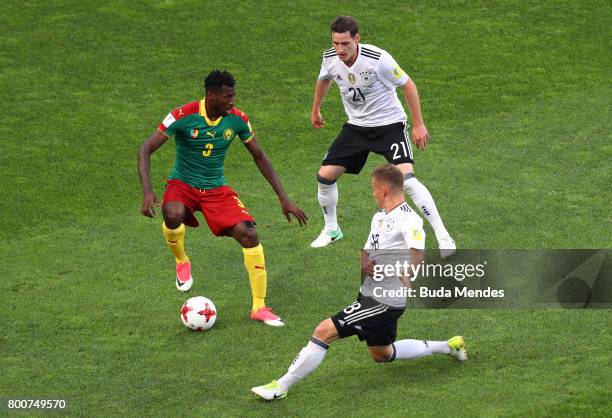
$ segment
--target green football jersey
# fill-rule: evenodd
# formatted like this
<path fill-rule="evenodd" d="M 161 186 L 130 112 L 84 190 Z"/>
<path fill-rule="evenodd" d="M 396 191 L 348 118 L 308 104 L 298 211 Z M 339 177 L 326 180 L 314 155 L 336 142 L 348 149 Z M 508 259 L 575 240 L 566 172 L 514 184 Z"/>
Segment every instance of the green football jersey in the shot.
<path fill-rule="evenodd" d="M 224 176 L 224 162 L 228 149 L 236 135 L 244 144 L 255 138 L 250 123 L 246 114 L 234 107 L 227 115 L 212 121 L 207 117 L 204 100 L 189 103 L 169 113 L 159 126 L 158 130 L 169 137 L 174 136 L 176 145 L 176 158 L 170 179 L 178 179 L 196 188 L 203 189 L 210 189 L 226 185 L 227 181 Z"/>

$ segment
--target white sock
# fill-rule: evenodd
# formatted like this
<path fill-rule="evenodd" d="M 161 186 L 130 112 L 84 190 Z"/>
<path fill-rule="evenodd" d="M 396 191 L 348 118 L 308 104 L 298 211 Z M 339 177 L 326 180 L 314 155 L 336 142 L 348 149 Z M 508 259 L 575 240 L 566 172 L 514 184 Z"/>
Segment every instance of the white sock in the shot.
<path fill-rule="evenodd" d="M 287 373 L 277 381 L 283 390 L 287 390 L 292 386 L 304 378 L 316 369 L 322 362 L 329 347 L 327 344 L 313 336 L 310 340 L 306 347 L 301 350 L 295 358 L 289 368 Z"/>
<path fill-rule="evenodd" d="M 442 221 L 432 196 L 427 188 L 415 177 L 409 173 L 405 179 L 404 184 L 404 190 L 412 200 L 417 208 L 420 210 L 432 227 L 437 239 L 443 238 L 449 235 Z"/>
<path fill-rule="evenodd" d="M 338 200 L 338 191 L 336 181 L 332 184 L 324 184 L 318 181 L 318 201 L 323 213 L 325 225 L 325 228 L 331 230 L 337 230 L 338 226 L 336 214 L 336 208 Z"/>
<path fill-rule="evenodd" d="M 393 345 L 395 349 L 395 359 L 405 360 L 416 359 L 436 353 L 445 354 L 449 354 L 451 350 L 446 341 L 427 341 L 423 340 L 403 339 L 405 340 L 396 341 Z"/>

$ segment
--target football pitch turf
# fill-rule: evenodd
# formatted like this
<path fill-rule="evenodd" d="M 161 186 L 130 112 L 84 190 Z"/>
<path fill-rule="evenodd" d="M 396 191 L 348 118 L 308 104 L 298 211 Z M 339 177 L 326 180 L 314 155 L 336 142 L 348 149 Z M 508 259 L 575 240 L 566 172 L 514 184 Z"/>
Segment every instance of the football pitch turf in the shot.
<path fill-rule="evenodd" d="M 312 129 L 308 120 L 322 51 L 330 46 L 329 22 L 338 14 L 353 14 L 360 23 L 362 41 L 388 50 L 417 84 L 431 141 L 426 151 L 415 151 L 415 172 L 432 193 L 446 225 L 461 249 L 611 249 L 612 86 L 610 82 L 612 7 L 607 1 L 240 2 L 136 1 L 4 1 L 0 18 L 0 96 L 2 100 L 0 234 L 0 399 L 66 399 L 64 416 L 282 416 L 517 416 L 609 416 L 612 405 L 610 310 L 523 309 L 519 310 L 408 310 L 399 322 L 398 338 L 445 339 L 458 334 L 466 337 L 471 360 L 460 365 L 443 356 L 389 364 L 374 364 L 356 338 L 334 343 L 321 367 L 292 390 L 286 399 L 264 404 L 248 390 L 282 375 L 318 322 L 352 302 L 359 285 L 359 256 L 375 206 L 369 187 L 369 173 L 383 159 L 372 155 L 360 176 L 344 176 L 339 183 L 339 219 L 346 239 L 328 248 L 313 251 L 309 246 L 322 227 L 314 177 L 325 152 L 346 118 L 335 86 L 322 107 L 326 128 Z M 179 321 L 179 309 L 188 296 L 175 291 L 173 261 L 161 235 L 161 219 L 149 220 L 138 213 L 142 197 L 136 167 L 136 150 L 171 109 L 202 97 L 202 78 L 214 68 L 230 70 L 237 78 L 237 106 L 249 115 L 260 144 L 270 156 L 290 197 L 311 217 L 307 227 L 285 222 L 274 193 L 238 141 L 229 149 L 225 175 L 257 220 L 269 275 L 267 301 L 287 323 L 277 330 L 246 319 L 251 297 L 239 247 L 232 239 L 215 239 L 206 227 L 187 231 L 187 251 L 193 263 L 194 286 L 190 294 L 211 297 L 220 312 L 216 326 L 206 334 L 188 332 Z M 152 181 L 159 198 L 174 159 L 174 144 L 170 141 L 152 156 Z M 435 252 L 436 242 L 427 224 L 428 248 Z M 0 414 L 28 416 L 1 407 Z"/>

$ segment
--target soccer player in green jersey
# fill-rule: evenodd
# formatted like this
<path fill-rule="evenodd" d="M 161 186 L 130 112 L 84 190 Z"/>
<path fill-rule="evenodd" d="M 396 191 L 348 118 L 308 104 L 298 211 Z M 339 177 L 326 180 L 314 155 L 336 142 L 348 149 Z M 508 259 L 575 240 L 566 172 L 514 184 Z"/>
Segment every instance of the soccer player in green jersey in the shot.
<path fill-rule="evenodd" d="M 269 158 L 258 145 L 247 115 L 234 107 L 235 83 L 234 77 L 228 72 L 215 70 L 207 76 L 204 83 L 205 95 L 203 100 L 189 103 L 170 112 L 156 130 L 140 147 L 138 154 L 138 167 L 143 195 L 141 214 L 150 217 L 156 216 L 154 208 L 159 202 L 152 188 L 149 171 L 151 154 L 166 142 L 168 138 L 174 136 L 176 147 L 176 159 L 163 196 L 162 211 L 164 221 L 162 225 L 163 234 L 176 262 L 176 286 L 181 291 L 188 291 L 192 286 L 191 263 L 184 249 L 185 225 L 197 228 L 198 222 L 194 215 L 194 211 L 201 211 L 211 231 L 217 236 L 231 236 L 242 246 L 245 266 L 249 276 L 252 294 L 251 318 L 272 326 L 283 326 L 283 322 L 265 303 L 267 280 L 263 250 L 256 231 L 254 219 L 224 178 L 224 162 L 227 151 L 234 138 L 238 137 L 250 153 L 256 165 L 278 196 L 283 213 L 290 223 L 293 214 L 301 225 L 305 225 L 308 218 L 287 196 Z"/>

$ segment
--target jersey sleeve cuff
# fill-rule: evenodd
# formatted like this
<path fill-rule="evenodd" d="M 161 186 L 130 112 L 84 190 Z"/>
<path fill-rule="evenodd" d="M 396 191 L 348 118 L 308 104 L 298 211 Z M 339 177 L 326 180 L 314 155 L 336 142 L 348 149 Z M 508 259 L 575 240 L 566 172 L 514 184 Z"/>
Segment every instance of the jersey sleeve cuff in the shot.
<path fill-rule="evenodd" d="M 399 80 L 400 82 L 399 86 L 404 86 L 410 79 L 410 78 L 407 74 Z"/>
<path fill-rule="evenodd" d="M 170 138 L 170 136 L 164 131 L 159 128 L 157 128 L 158 133 L 159 132 L 168 138 Z"/>

